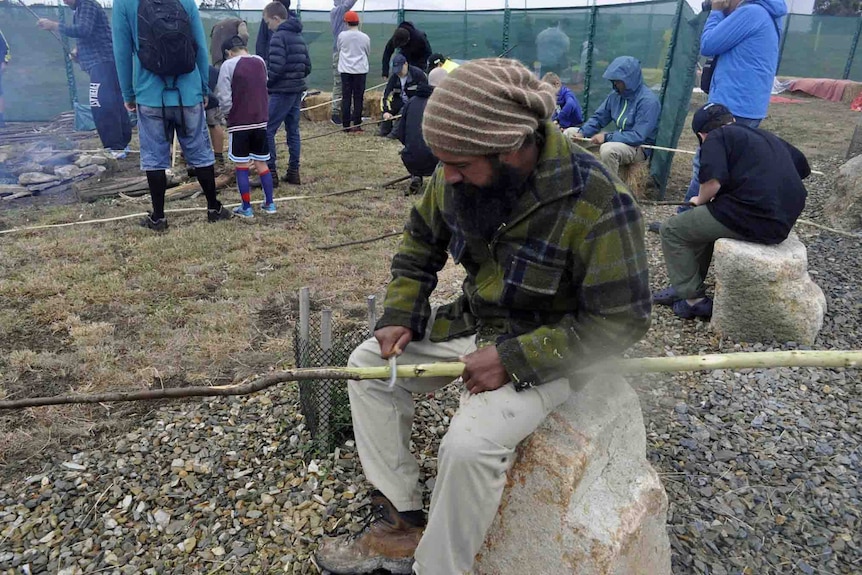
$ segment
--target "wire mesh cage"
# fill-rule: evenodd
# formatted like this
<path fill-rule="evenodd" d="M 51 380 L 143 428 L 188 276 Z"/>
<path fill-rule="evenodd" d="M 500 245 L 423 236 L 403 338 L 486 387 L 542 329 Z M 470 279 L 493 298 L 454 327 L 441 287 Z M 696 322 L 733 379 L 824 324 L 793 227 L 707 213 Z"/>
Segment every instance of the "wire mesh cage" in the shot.
<path fill-rule="evenodd" d="M 294 343 L 295 363 L 300 368 L 335 366 L 346 366 L 350 355 L 355 348 L 370 336 L 368 326 L 344 321 L 331 320 L 331 310 L 324 310 L 319 317 L 313 317 L 309 314 L 296 325 Z M 352 435 L 352 424 L 346 380 L 335 379 L 329 380 L 299 381 L 300 408 L 312 437 L 315 450 L 328 453 Z"/>

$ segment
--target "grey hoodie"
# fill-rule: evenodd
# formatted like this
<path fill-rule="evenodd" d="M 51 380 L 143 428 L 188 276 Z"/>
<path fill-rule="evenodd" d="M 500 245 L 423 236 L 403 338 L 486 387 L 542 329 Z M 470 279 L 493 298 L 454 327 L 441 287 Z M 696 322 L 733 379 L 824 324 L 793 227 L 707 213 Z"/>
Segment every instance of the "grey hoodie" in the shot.
<path fill-rule="evenodd" d="M 357 0 L 333 0 L 333 7 L 330 12 L 330 22 L 333 35 L 333 54 L 338 53 L 337 41 L 339 34 L 346 29 L 346 25 L 343 19 L 346 12 L 350 11 L 355 4 Z"/>

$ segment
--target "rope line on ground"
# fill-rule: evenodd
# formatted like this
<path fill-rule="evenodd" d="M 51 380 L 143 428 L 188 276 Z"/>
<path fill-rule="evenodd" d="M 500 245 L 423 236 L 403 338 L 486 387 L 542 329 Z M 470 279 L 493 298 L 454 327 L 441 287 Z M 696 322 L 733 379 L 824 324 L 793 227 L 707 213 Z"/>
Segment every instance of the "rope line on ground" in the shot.
<path fill-rule="evenodd" d="M 380 120 L 364 122 L 356 126 L 352 126 L 347 128 L 342 128 L 324 133 L 306 137 L 299 140 L 302 142 L 319 138 L 337 134 L 356 128 L 360 128 L 366 126 L 375 125 L 390 121 L 396 120 L 402 117 L 400 114 L 391 117 L 387 120 Z"/>
<path fill-rule="evenodd" d="M 14 233 L 67 227 L 112 222 L 148 216 L 148 212 L 142 212 L 114 217 L 70 222 L 13 228 L 5 230 L 0 230 L 0 236 Z M 348 190 L 332 192 L 323 194 L 288 196 L 273 198 L 273 202 L 279 202 L 309 199 L 319 199 L 363 191 L 372 191 L 384 188 L 409 179 L 409 175 L 375 185 L 365 186 Z M 171 214 L 206 211 L 207 207 L 190 207 L 188 208 L 173 208 L 164 210 L 165 214 Z M 241 206 L 241 202 L 231 204 L 223 204 L 223 208 L 231 208 Z"/>

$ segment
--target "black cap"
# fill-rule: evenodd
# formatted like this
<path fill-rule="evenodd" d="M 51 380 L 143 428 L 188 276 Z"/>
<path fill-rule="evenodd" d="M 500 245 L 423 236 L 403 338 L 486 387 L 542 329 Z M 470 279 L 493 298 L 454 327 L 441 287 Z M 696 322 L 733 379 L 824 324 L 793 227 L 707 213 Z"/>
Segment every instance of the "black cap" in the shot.
<path fill-rule="evenodd" d="M 247 43 L 243 38 L 238 35 L 234 35 L 223 42 L 222 47 L 222 52 L 229 51 L 238 48 L 247 48 Z"/>
<path fill-rule="evenodd" d="M 432 66 L 433 67 L 441 64 L 445 62 L 447 58 L 443 54 L 439 53 L 435 53 L 431 55 L 429 60 Z"/>
<path fill-rule="evenodd" d="M 709 103 L 697 110 L 694 115 L 691 126 L 694 133 L 708 133 L 712 130 L 732 122 L 734 118 L 732 114 L 728 108 L 721 104 L 715 103 Z"/>

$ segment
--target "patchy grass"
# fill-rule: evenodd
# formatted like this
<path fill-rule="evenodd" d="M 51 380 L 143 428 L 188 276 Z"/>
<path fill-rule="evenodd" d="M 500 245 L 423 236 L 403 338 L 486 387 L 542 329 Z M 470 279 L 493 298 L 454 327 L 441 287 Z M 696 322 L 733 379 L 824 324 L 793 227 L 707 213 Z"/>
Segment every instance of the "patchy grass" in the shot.
<path fill-rule="evenodd" d="M 280 202 L 277 215 L 257 214 L 254 220 L 207 224 L 203 211 L 169 216 L 171 227 L 167 234 L 155 234 L 128 221 L 0 236 L 0 394 L 8 399 L 66 393 L 228 383 L 292 362 L 291 332 L 297 313 L 297 290 L 309 285 L 315 309 L 330 307 L 361 322 L 367 294 L 381 295 L 389 278 L 389 263 L 398 243 L 397 238 L 327 251 L 314 250 L 314 246 L 370 237 L 402 228 L 413 199 L 403 196 L 402 187 L 321 199 Z M 120 429 L 153 404 L 63 406 L 0 414 L 0 458 L 10 465 L 62 443 L 73 447 L 100 432 Z M 303 142 L 302 187 L 281 187 L 276 195 L 320 194 L 388 180 L 405 174 L 398 157 L 399 143 L 374 137 L 370 131 L 361 135 L 339 135 Z M 772 106 L 772 116 L 763 124 L 806 151 L 815 166 L 818 158 L 844 154 L 856 116 L 843 105 L 802 98 L 804 104 Z M 2 228 L 115 216 L 147 210 L 147 201 L 112 200 L 93 204 L 9 210 L 0 214 Z M 442 273 L 435 301 L 446 301 L 460 290 L 460 271 L 450 263 Z M 676 157 L 668 197 L 680 197 L 690 177 L 690 157 Z M 328 131 L 330 126 L 303 124 L 303 136 Z M 202 200 L 170 201 L 168 208 L 202 206 Z M 679 147 L 693 149 L 697 142 L 687 128 Z M 239 200 L 234 189 L 221 193 L 226 203 Z"/>

